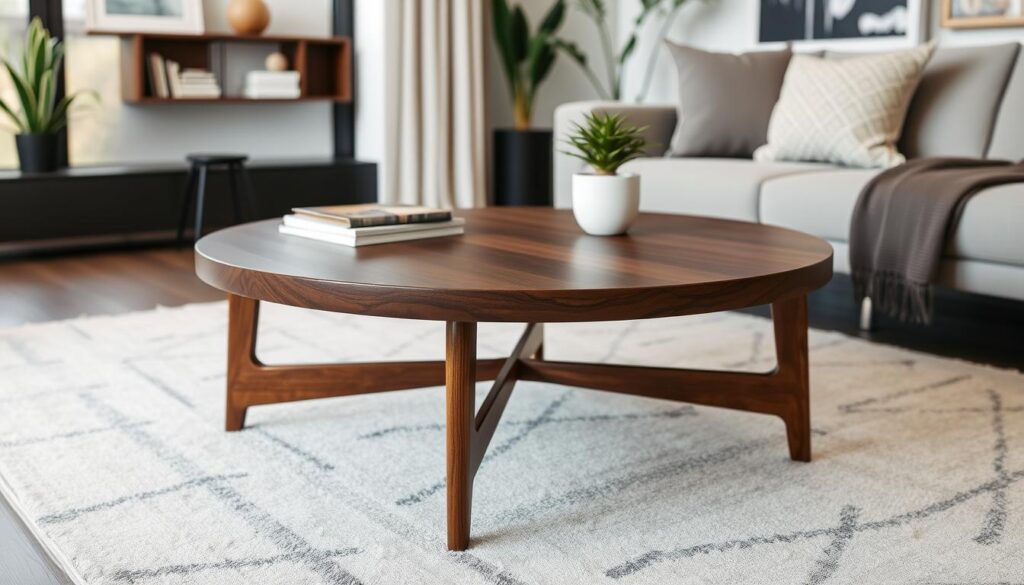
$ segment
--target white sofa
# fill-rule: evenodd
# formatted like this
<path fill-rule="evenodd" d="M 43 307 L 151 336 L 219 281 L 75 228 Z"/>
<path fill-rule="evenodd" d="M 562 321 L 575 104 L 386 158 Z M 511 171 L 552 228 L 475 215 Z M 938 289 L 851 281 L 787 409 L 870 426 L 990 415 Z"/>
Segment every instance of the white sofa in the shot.
<path fill-rule="evenodd" d="M 620 112 L 635 126 L 650 126 L 646 136 L 652 145 L 647 157 L 629 163 L 623 170 L 641 175 L 641 208 L 648 211 L 712 216 L 784 226 L 826 238 L 834 247 L 836 272 L 848 272 L 847 245 L 851 212 L 861 189 L 879 170 L 846 168 L 820 163 L 760 163 L 745 159 L 664 157 L 678 119 L 674 105 L 633 105 L 611 102 L 579 102 L 562 105 L 555 113 L 556 144 L 588 112 Z M 1024 58 L 1017 43 L 987 47 L 939 49 L 928 66 L 909 112 L 900 147 L 910 157 L 950 155 L 1018 160 L 1024 159 Z M 1024 183 L 987 189 L 970 199 L 941 265 L 940 285 L 969 292 L 1024 300 Z M 571 175 L 581 169 L 579 161 L 555 149 L 555 206 L 569 208 Z"/>

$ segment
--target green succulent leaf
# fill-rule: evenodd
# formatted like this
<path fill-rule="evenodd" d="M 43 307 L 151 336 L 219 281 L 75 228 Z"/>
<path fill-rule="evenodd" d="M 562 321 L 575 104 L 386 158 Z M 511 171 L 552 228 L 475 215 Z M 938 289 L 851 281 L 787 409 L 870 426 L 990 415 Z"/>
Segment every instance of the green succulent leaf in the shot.
<path fill-rule="evenodd" d="M 572 148 L 564 153 L 582 159 L 599 174 L 615 174 L 622 165 L 643 155 L 647 144 L 643 135 L 649 127 L 636 127 L 627 125 L 622 114 L 593 113 L 586 115 L 584 124 L 573 124 L 572 131 L 563 141 Z"/>

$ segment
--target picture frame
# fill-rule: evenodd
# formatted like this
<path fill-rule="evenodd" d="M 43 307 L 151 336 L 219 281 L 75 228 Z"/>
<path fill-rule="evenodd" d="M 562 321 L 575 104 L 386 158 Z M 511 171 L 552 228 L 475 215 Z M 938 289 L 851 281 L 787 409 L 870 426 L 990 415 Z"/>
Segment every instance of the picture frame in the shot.
<path fill-rule="evenodd" d="M 105 32 L 139 32 L 201 35 L 205 32 L 202 0 L 86 0 L 86 31 Z"/>
<path fill-rule="evenodd" d="M 941 26 L 948 29 L 971 29 L 1009 27 L 1019 27 L 1024 26 L 1024 0 L 1008 0 L 1003 8 L 995 5 L 989 6 L 979 6 L 980 14 L 974 15 L 956 14 L 965 8 L 958 3 L 962 0 L 942 0 L 942 12 L 940 20 Z"/>
<path fill-rule="evenodd" d="M 788 44 L 797 52 L 829 50 L 842 51 L 869 51 L 907 49 L 914 47 L 927 40 L 928 9 L 933 0 L 855 0 L 837 5 L 846 6 L 849 11 L 842 19 L 833 14 L 827 23 L 825 16 L 827 6 L 833 6 L 826 0 L 809 0 L 800 3 L 777 0 L 759 0 L 759 10 L 754 32 L 757 46 L 762 49 L 780 49 Z M 873 12 L 869 23 L 877 27 L 894 21 L 894 10 L 901 13 L 899 34 L 859 34 L 863 12 Z M 772 30 L 773 23 L 765 20 L 778 17 L 780 12 L 784 19 L 778 22 L 779 28 Z M 850 35 L 851 26 L 856 26 L 859 30 Z M 786 14 L 787 9 L 795 14 Z"/>

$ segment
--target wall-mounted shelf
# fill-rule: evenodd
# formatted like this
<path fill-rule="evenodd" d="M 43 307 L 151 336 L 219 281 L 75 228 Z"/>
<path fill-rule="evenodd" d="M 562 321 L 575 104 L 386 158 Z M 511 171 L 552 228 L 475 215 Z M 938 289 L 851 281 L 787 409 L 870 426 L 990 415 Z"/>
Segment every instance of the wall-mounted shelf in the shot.
<path fill-rule="evenodd" d="M 242 36 L 214 33 L 195 35 L 90 31 L 93 35 L 114 35 L 122 38 L 122 95 L 125 102 L 138 104 L 197 103 L 281 103 L 311 101 L 351 102 L 351 40 L 345 37 Z M 300 73 L 300 97 L 292 99 L 254 99 L 236 95 L 225 95 L 220 98 L 190 99 L 174 99 L 154 96 L 147 82 L 147 56 L 153 52 L 178 62 L 184 68 L 212 69 L 217 47 L 226 43 L 238 43 L 276 45 L 276 49 L 286 55 L 292 68 Z"/>

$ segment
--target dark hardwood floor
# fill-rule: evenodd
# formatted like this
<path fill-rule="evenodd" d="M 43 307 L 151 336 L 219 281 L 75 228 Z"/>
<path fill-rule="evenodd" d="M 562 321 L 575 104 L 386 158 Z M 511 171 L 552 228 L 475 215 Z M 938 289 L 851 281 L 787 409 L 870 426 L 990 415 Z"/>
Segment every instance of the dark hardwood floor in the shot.
<path fill-rule="evenodd" d="M 150 248 L 0 261 L 0 327 L 89 315 L 110 314 L 224 299 L 223 293 L 203 283 L 194 275 L 193 252 L 171 248 Z M 858 308 L 854 302 L 849 276 L 840 274 L 827 286 L 811 295 L 809 305 L 811 327 L 838 331 L 881 343 L 998 366 L 1024 370 L 1024 303 L 940 289 L 936 293 L 935 321 L 929 326 L 906 325 L 881 317 L 872 332 L 861 332 L 858 327 Z M 768 307 L 759 307 L 746 312 L 768 316 Z"/>
<path fill-rule="evenodd" d="M 223 299 L 225 294 L 202 283 L 194 274 L 193 252 L 166 247 L 6 260 L 0 261 L 0 327 L 89 315 L 112 314 Z M 941 290 L 936 293 L 936 318 L 931 326 L 911 326 L 880 318 L 876 330 L 866 333 L 858 330 L 858 307 L 854 304 L 850 279 L 838 274 L 827 287 L 811 295 L 809 305 L 811 327 L 839 331 L 877 342 L 998 366 L 1024 370 L 1024 303 Z M 0 584 L 70 583 L 13 513 L 8 502 L 0 497 Z M 768 307 L 759 307 L 746 312 L 767 316 Z M 3 582 L 3 575 L 15 580 Z"/>
<path fill-rule="evenodd" d="M 90 253 L 0 261 L 0 326 L 73 318 L 82 315 L 112 314 L 151 309 L 159 305 L 170 306 L 225 299 L 225 294 L 203 283 L 194 275 L 193 251 L 170 248 L 153 248 L 122 251 Z"/>

